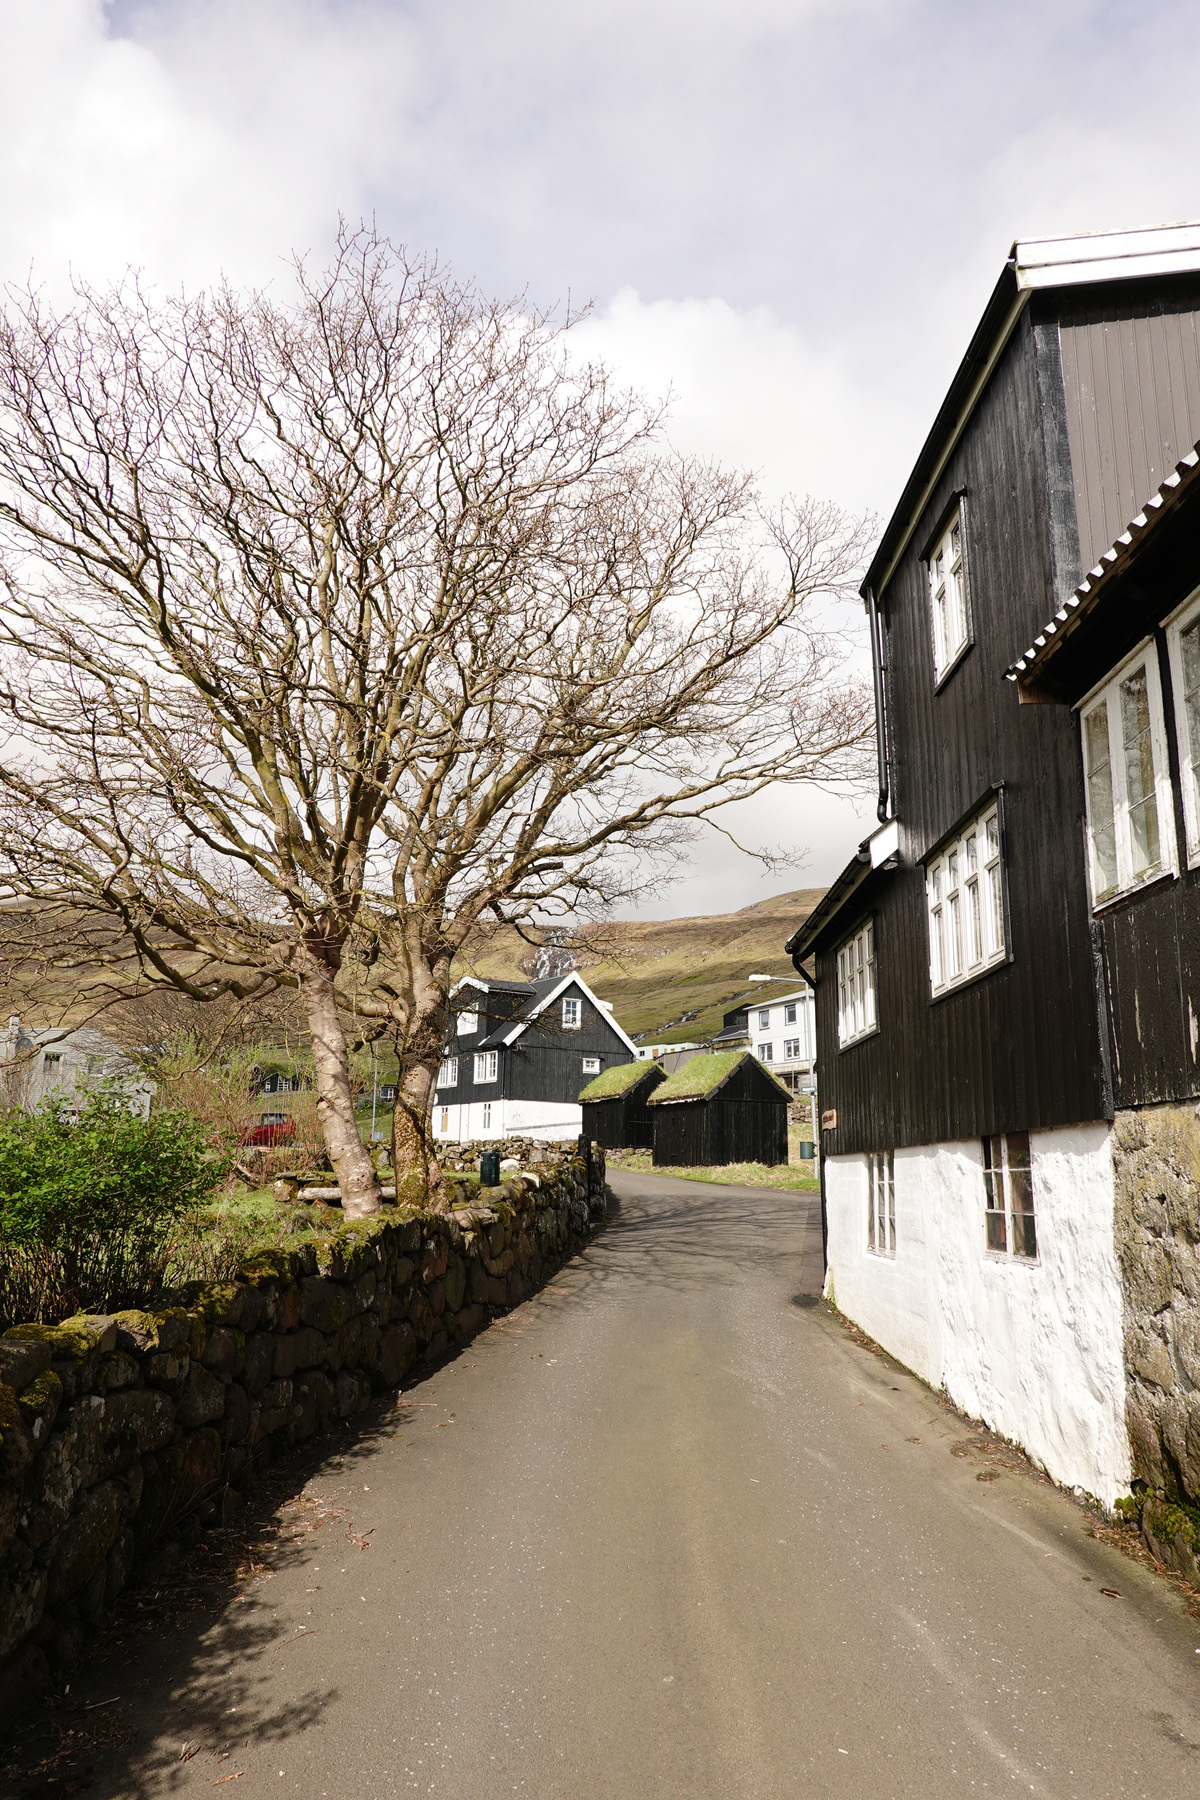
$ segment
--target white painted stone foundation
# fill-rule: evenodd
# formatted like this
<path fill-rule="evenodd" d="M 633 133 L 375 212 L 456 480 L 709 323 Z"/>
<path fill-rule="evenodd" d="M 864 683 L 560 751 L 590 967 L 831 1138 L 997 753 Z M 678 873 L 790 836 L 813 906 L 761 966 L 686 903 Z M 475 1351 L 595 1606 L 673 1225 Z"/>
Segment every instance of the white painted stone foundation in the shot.
<path fill-rule="evenodd" d="M 458 1143 L 521 1136 L 556 1142 L 572 1141 L 582 1133 L 582 1107 L 576 1104 L 510 1099 L 487 1102 L 478 1100 L 451 1105 L 437 1104 L 433 1112 L 434 1139 Z"/>
<path fill-rule="evenodd" d="M 825 1173 L 828 1225 L 827 1296 L 882 1346 L 972 1416 L 1019 1444 L 1058 1482 L 1090 1492 L 1107 1505 L 1128 1489 L 1132 1465 L 1125 1422 L 1122 1291 L 1114 1243 L 1114 1185 L 1110 1127 L 1101 1123 L 1030 1133 L 1039 1259 L 1034 1264 L 986 1252 L 982 1145 L 976 1140 L 899 1150 L 895 1154 L 896 1257 L 875 1256 L 867 1248 L 867 1158 L 827 1156 Z"/>

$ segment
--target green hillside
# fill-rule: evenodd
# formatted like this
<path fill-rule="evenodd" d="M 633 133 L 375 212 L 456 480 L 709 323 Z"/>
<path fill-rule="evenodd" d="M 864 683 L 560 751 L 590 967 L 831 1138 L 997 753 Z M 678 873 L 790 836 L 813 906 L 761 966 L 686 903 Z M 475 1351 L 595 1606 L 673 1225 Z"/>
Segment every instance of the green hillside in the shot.
<path fill-rule="evenodd" d="M 653 1042 L 702 1041 L 720 1026 L 722 1013 L 744 995 L 767 994 L 766 984 L 749 983 L 750 974 L 773 975 L 796 987 L 802 984 L 782 946 L 822 897 L 824 889 L 804 889 L 777 895 L 731 914 L 653 921 L 622 921 L 559 936 L 557 948 L 568 955 L 598 996 L 613 1003 L 617 1020 L 632 1037 Z M 470 962 L 473 973 L 517 980 L 535 972 L 536 952 L 512 931 L 498 930 L 479 946 Z M 556 957 L 553 946 L 543 955 L 543 965 Z"/>

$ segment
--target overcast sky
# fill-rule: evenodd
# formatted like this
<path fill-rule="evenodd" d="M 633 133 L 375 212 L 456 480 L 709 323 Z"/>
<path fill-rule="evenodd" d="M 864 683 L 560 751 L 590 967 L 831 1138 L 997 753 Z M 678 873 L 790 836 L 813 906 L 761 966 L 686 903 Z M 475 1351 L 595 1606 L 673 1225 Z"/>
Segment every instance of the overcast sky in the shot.
<path fill-rule="evenodd" d="M 1200 90 L 1200 6 L 1037 0 L 302 0 L 0 0 L 5 82 L 0 118 L 0 271 L 6 279 L 115 275 L 132 262 L 166 282 L 272 278 L 290 249 L 324 249 L 341 214 L 368 216 L 415 249 L 434 250 L 495 293 L 595 301 L 595 346 L 640 386 L 675 389 L 674 441 L 760 470 L 764 482 L 888 513 L 1014 237 L 1135 225 L 1200 215 L 1195 137 Z M 734 909 L 779 888 L 826 882 L 847 860 L 872 810 L 789 790 L 758 804 L 742 826 L 749 839 L 808 848 L 800 866 L 765 879 L 719 841 L 696 852 L 695 875 L 647 909 L 661 914 Z"/>

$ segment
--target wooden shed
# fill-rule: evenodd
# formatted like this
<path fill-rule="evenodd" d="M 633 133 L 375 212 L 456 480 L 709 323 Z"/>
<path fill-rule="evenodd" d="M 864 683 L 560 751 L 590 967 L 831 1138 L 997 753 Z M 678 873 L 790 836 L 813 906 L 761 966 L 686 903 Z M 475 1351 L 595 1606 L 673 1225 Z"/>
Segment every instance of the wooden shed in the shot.
<path fill-rule="evenodd" d="M 606 1149 L 649 1148 L 653 1140 L 653 1117 L 648 1106 L 649 1095 L 668 1077 L 657 1061 L 640 1060 L 613 1066 L 588 1083 L 580 1092 L 583 1134 Z"/>
<path fill-rule="evenodd" d="M 717 1166 L 747 1161 L 777 1166 L 788 1161 L 788 1110 L 790 1097 L 784 1086 L 748 1052 L 733 1050 L 694 1058 L 669 1076 L 648 1098 L 653 1117 L 653 1161 L 656 1166 Z"/>

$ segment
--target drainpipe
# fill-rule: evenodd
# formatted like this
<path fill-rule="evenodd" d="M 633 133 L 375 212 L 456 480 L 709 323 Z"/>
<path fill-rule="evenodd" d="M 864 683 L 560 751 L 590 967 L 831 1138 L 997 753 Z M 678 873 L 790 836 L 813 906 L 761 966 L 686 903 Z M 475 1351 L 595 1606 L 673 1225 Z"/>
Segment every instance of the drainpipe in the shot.
<path fill-rule="evenodd" d="M 814 1141 L 818 1149 L 818 1168 L 822 1245 L 822 1289 L 828 1273 L 828 1230 L 824 1146 L 823 1139 L 818 1143 L 814 1132 Z M 813 992 L 814 1000 L 814 1016 L 816 1005 L 816 983 L 797 959 L 795 966 L 798 972 Z M 819 1064 L 814 1056 L 813 1071 L 818 1081 L 818 1091 L 815 1098 L 818 1119 L 820 1102 L 819 1091 Z"/>
<path fill-rule="evenodd" d="M 883 666 L 883 642 L 881 617 L 873 588 L 865 589 L 865 600 L 869 618 L 875 711 L 878 784 L 877 817 L 881 824 L 889 818 L 890 785 L 887 746 L 887 731 Z"/>

